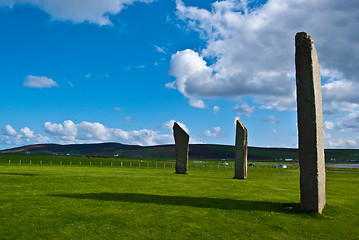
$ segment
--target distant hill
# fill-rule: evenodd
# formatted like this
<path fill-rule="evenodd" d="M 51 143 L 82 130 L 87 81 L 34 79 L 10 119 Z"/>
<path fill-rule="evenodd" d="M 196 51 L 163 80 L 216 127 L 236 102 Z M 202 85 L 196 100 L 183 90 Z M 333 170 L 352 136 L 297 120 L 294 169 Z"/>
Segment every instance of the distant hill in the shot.
<path fill-rule="evenodd" d="M 128 157 L 135 157 L 142 158 L 146 157 L 167 158 L 175 158 L 175 149 L 174 145 L 161 145 L 151 146 L 127 145 L 119 143 L 101 143 L 97 144 L 73 144 L 69 145 L 49 144 L 45 144 L 29 145 L 0 151 L 1 154 L 21 154 L 44 155 L 75 155 L 79 156 Z M 190 144 L 189 155 L 191 159 L 234 159 L 235 155 L 235 150 L 234 146 L 228 145 L 204 144 Z M 248 159 L 254 161 L 267 161 L 291 159 L 295 160 L 298 159 L 298 150 L 293 148 L 270 148 L 248 147 Z M 326 161 L 336 161 L 359 160 L 359 149 L 325 149 Z"/>

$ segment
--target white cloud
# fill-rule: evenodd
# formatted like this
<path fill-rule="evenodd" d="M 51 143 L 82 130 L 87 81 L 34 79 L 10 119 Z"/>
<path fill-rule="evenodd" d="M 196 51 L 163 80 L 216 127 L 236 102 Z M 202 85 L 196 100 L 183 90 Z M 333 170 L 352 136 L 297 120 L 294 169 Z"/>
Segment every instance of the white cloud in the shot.
<path fill-rule="evenodd" d="M 350 137 L 348 138 L 342 138 L 328 139 L 324 139 L 326 140 L 325 147 L 330 148 L 359 148 L 359 137 Z"/>
<path fill-rule="evenodd" d="M 121 111 L 121 108 L 119 107 L 115 107 L 114 110 L 117 111 Z"/>
<path fill-rule="evenodd" d="M 28 75 L 23 83 L 23 86 L 27 87 L 36 88 L 50 88 L 58 86 L 58 84 L 53 80 L 47 77 L 43 76 L 36 76 Z"/>
<path fill-rule="evenodd" d="M 176 86 L 176 81 L 171 82 L 167 83 L 165 85 L 166 88 L 173 89 L 177 89 Z"/>
<path fill-rule="evenodd" d="M 166 54 L 166 51 L 162 48 L 158 46 L 155 46 L 156 50 L 161 53 Z"/>
<path fill-rule="evenodd" d="M 64 124 L 60 124 L 48 122 L 45 123 L 44 126 L 45 131 L 55 136 L 62 136 L 62 138 L 73 139 L 77 135 L 78 129 L 76 125 L 70 120 L 68 120 L 63 123 Z"/>
<path fill-rule="evenodd" d="M 350 81 L 343 79 L 345 80 L 337 80 L 327 83 L 322 86 L 323 104 L 325 108 L 330 109 L 338 109 L 346 111 L 353 111 L 359 108 L 359 82 Z"/>
<path fill-rule="evenodd" d="M 189 101 L 189 105 L 196 108 L 206 108 L 206 106 L 203 100 L 199 99 L 191 98 Z"/>
<path fill-rule="evenodd" d="M 133 131 L 125 131 L 121 129 L 109 128 L 100 123 L 96 122 L 88 122 L 84 121 L 78 124 L 73 123 L 70 119 L 61 124 L 48 122 L 44 124 L 45 131 L 52 135 L 56 138 L 60 140 L 60 143 L 86 143 L 95 142 L 116 141 L 127 144 L 148 145 L 152 145 L 173 143 L 173 136 L 171 135 L 161 134 L 157 131 L 145 129 Z"/>
<path fill-rule="evenodd" d="M 204 135 L 208 137 L 218 137 L 223 135 L 222 131 L 221 133 L 221 128 L 219 127 L 214 127 L 213 131 L 207 130 L 203 132 Z"/>
<path fill-rule="evenodd" d="M 27 127 L 20 129 L 20 132 L 25 136 L 23 137 L 29 138 L 33 138 L 35 136 L 33 131 L 31 130 Z"/>
<path fill-rule="evenodd" d="M 93 123 L 84 121 L 79 124 L 76 125 L 78 132 L 78 137 L 81 139 L 94 139 L 102 141 L 107 141 L 111 139 L 112 135 L 111 129 L 106 128 L 103 124 L 95 122 Z"/>
<path fill-rule="evenodd" d="M 206 43 L 206 48 L 198 53 L 188 49 L 174 54 L 171 61 L 171 72 L 176 78 L 177 89 L 185 96 L 198 98 L 251 96 L 258 103 L 263 103 L 262 109 L 276 109 L 280 110 L 295 109 L 294 56 L 294 39 L 295 33 L 304 30 L 313 36 L 318 53 L 320 63 L 324 74 L 330 74 L 332 78 L 341 77 L 350 82 L 358 82 L 359 69 L 357 65 L 359 57 L 356 53 L 359 48 L 359 22 L 356 18 L 359 14 L 359 2 L 346 0 L 340 2 L 327 0 L 310 1 L 296 0 L 289 1 L 281 0 L 271 0 L 256 9 L 248 9 L 245 1 L 226 0 L 213 3 L 210 11 L 194 7 L 187 6 L 180 0 L 176 0 L 177 15 L 189 28 L 199 32 L 202 38 Z M 359 103 L 358 97 L 353 96 L 355 103 Z M 323 91 L 323 99 L 328 100 L 325 95 Z"/>
<path fill-rule="evenodd" d="M 22 128 L 18 133 L 11 125 L 6 125 L 4 131 L 3 129 L 3 134 L 0 134 L 0 142 L 1 144 L 12 145 L 23 145 L 31 143 L 33 144 L 40 143 L 48 143 L 52 140 L 51 139 L 47 137 L 40 134 L 35 134 L 30 128 L 26 127 Z"/>
<path fill-rule="evenodd" d="M 241 105 L 237 105 L 231 109 L 234 111 L 237 111 L 238 113 L 238 115 L 242 115 L 249 116 L 254 112 L 254 106 L 252 106 L 252 107 L 247 104 L 243 104 Z"/>
<path fill-rule="evenodd" d="M 272 132 L 275 134 L 279 133 L 278 132 L 278 130 L 274 128 L 273 127 Z"/>
<path fill-rule="evenodd" d="M 348 129 L 351 131 L 358 132 L 359 130 L 359 111 L 358 111 L 351 113 L 347 115 L 347 116 L 343 118 L 343 120 L 338 123 L 339 127 L 341 128 Z"/>
<path fill-rule="evenodd" d="M 170 120 L 164 123 L 159 127 L 162 129 L 166 129 L 172 131 L 173 131 L 173 126 L 176 121 L 178 125 L 184 130 L 188 133 L 190 133 L 190 132 L 186 125 L 183 123 L 173 120 Z"/>
<path fill-rule="evenodd" d="M 220 113 L 221 108 L 220 110 L 220 107 L 216 106 L 213 107 L 213 111 L 216 115 L 219 111 Z"/>
<path fill-rule="evenodd" d="M 0 1 L 0 6 L 6 6 L 13 7 L 14 5 L 28 3 L 32 4 L 38 7 L 51 15 L 52 19 L 56 20 L 65 21 L 69 20 L 77 24 L 77 23 L 88 22 L 97 24 L 101 26 L 104 25 L 113 25 L 109 17 L 109 16 L 118 14 L 123 8 L 135 2 L 152 2 L 152 0 L 100 0 L 102 1 L 94 0 L 28 0 L 10 0 L 6 1 Z"/>
<path fill-rule="evenodd" d="M 91 74 L 89 73 L 85 75 L 85 78 L 89 78 L 87 79 L 91 78 Z"/>
<path fill-rule="evenodd" d="M 6 125 L 5 128 L 5 134 L 11 136 L 15 136 L 17 133 L 15 129 L 10 125 Z"/>
<path fill-rule="evenodd" d="M 332 121 L 324 121 L 323 126 L 324 124 L 324 129 L 327 130 L 342 132 L 346 132 L 348 130 L 351 132 L 359 132 L 359 111 L 355 111 L 355 112 L 350 113 L 341 118 L 340 119 L 340 120 L 336 122 Z"/>
<path fill-rule="evenodd" d="M 324 128 L 328 130 L 333 130 L 335 128 L 335 124 L 333 122 L 329 121 L 324 121 Z"/>

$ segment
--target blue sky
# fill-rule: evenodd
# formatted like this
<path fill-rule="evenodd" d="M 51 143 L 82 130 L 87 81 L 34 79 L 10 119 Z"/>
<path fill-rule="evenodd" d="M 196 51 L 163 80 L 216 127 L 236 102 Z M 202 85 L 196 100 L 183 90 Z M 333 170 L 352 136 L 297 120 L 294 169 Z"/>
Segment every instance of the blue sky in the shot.
<path fill-rule="evenodd" d="M 359 114 L 359 32 L 359 3 L 349 0 L 338 2 L 326 0 L 304 2 L 299 0 L 240 1 L 234 0 L 219 1 L 197 0 L 109 0 L 105 1 L 37 0 L 0 0 L 0 117 L 0 149 L 36 143 L 58 143 L 63 144 L 105 142 L 118 142 L 128 144 L 151 145 L 173 143 L 172 126 L 174 121 L 179 122 L 189 133 L 192 143 L 234 144 L 234 121 L 239 118 L 248 129 L 249 146 L 297 147 L 294 48 L 294 37 L 296 32 L 307 31 L 314 39 L 321 67 L 324 116 L 325 146 L 329 148 L 359 148 Z"/>

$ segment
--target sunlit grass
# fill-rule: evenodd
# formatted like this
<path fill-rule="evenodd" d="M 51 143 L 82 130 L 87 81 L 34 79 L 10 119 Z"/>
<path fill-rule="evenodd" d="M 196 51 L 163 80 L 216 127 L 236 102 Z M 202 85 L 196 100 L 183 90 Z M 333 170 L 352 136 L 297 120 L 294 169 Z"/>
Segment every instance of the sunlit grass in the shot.
<path fill-rule="evenodd" d="M 355 239 L 359 234 L 357 226 L 359 213 L 358 200 L 359 172 L 327 172 L 327 205 L 322 215 L 299 211 L 299 170 L 295 167 L 288 169 L 275 169 L 275 163 L 258 163 L 260 167 L 249 167 L 247 180 L 233 179 L 232 161 L 228 166 L 218 165 L 218 161 L 210 162 L 191 162 L 188 175 L 173 174 L 172 161 L 138 160 L 110 159 L 92 159 L 93 165 L 83 164 L 84 158 L 72 159 L 72 166 L 62 157 L 42 157 L 42 166 L 34 157 L 31 164 L 15 160 L 9 165 L 5 157 L 0 163 L 0 239 Z M 120 166 L 121 161 L 129 164 Z M 48 161 L 53 161 L 51 166 Z M 82 165 L 78 164 L 81 159 Z"/>

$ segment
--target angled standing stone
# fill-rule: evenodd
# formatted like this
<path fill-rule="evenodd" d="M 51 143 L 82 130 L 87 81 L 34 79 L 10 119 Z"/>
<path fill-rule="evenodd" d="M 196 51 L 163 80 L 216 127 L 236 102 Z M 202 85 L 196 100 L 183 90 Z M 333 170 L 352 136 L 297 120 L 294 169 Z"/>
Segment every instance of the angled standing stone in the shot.
<path fill-rule="evenodd" d="M 235 174 L 234 178 L 237 179 L 246 179 L 247 177 L 247 130 L 242 123 L 238 120 L 237 119 L 236 126 L 236 131 L 235 152 L 236 150 L 235 157 Z"/>
<path fill-rule="evenodd" d="M 321 80 L 320 69 L 316 51 L 313 40 L 308 34 L 304 32 L 296 33 L 295 40 L 296 51 L 295 55 L 296 73 L 297 95 L 297 107 L 299 142 L 300 183 L 301 200 L 300 205 L 302 209 L 321 213 L 326 203 L 325 188 L 325 169 L 324 146 L 323 123 L 321 84 Z"/>
<path fill-rule="evenodd" d="M 189 136 L 175 121 L 173 128 L 175 142 L 176 156 L 176 173 L 179 174 L 186 174 L 187 172 L 188 166 L 188 162 L 189 142 Z"/>

